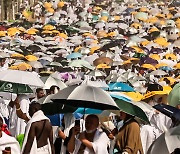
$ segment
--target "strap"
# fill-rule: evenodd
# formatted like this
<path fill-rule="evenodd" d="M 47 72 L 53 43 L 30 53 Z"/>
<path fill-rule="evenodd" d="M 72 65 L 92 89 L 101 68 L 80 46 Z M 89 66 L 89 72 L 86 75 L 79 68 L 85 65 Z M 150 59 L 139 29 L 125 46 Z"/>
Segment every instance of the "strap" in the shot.
<path fill-rule="evenodd" d="M 37 138 L 37 142 L 38 142 L 43 132 L 45 124 L 46 124 L 46 120 L 45 119 L 43 123 L 43 127 L 41 131 L 41 132 Z"/>

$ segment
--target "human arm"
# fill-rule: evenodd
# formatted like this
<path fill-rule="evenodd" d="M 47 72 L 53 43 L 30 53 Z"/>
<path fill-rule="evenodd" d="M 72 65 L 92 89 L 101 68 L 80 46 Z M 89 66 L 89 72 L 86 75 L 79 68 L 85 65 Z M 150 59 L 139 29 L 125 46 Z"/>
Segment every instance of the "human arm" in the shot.
<path fill-rule="evenodd" d="M 64 140 L 66 139 L 66 136 L 63 131 L 59 129 L 58 134 L 59 137 Z"/>
<path fill-rule="evenodd" d="M 32 127 L 30 128 L 27 140 L 27 142 L 24 149 L 22 153 L 25 154 L 29 154 L 34 140 L 35 135 L 35 131 L 36 127 L 34 123 L 30 126 Z"/>
<path fill-rule="evenodd" d="M 55 151 L 53 141 L 53 129 L 51 129 L 51 132 L 49 134 L 49 140 L 51 147 L 52 154 L 55 154 Z"/>
<path fill-rule="evenodd" d="M 75 149 L 75 137 L 80 131 L 80 127 L 78 126 L 74 126 L 76 127 L 72 128 L 72 134 L 67 146 L 67 148 L 68 152 L 73 153 L 73 152 Z"/>
<path fill-rule="evenodd" d="M 23 113 L 20 106 L 18 97 L 17 97 L 14 102 L 14 103 L 16 107 L 16 113 L 18 117 L 26 121 L 27 123 L 29 120 L 29 119 L 25 113 Z"/>

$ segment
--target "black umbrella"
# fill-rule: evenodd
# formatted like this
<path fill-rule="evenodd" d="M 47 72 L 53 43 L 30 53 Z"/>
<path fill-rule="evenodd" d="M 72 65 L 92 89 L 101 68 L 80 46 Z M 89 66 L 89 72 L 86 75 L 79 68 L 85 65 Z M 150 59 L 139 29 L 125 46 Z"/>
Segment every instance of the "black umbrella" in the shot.
<path fill-rule="evenodd" d="M 174 123 L 180 123 L 180 109 L 178 109 L 172 106 L 163 104 L 159 104 L 152 107 L 164 114 L 172 119 Z"/>

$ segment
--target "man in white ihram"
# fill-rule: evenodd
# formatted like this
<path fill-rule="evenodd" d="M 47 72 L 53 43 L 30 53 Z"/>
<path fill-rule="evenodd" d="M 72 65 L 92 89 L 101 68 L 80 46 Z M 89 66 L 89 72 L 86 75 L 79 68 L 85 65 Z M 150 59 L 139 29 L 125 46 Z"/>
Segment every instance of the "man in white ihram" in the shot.
<path fill-rule="evenodd" d="M 105 133 L 98 130 L 99 122 L 99 118 L 95 115 L 88 115 L 85 121 L 85 125 L 86 131 L 80 133 L 80 126 L 75 126 L 72 131 L 72 135 L 68 144 L 67 148 L 70 153 L 77 154 L 108 154 L 108 150 L 107 149 L 109 141 L 109 139 Z"/>

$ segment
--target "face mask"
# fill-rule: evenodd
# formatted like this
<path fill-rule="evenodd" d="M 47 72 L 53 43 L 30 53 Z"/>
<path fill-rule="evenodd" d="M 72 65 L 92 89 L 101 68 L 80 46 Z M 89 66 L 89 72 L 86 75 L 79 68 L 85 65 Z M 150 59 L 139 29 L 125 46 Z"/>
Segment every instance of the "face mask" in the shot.
<path fill-rule="evenodd" d="M 87 134 L 93 133 L 96 129 L 92 130 L 87 131 L 86 129 L 86 131 Z"/>

